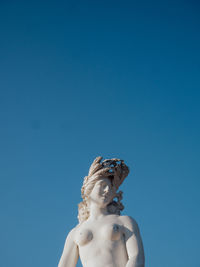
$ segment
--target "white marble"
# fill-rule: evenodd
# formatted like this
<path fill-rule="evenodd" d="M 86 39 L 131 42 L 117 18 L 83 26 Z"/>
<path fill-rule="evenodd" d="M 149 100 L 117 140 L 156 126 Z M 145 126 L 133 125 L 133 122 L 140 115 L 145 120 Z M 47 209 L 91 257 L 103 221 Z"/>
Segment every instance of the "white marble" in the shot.
<path fill-rule="evenodd" d="M 58 267 L 75 267 L 80 256 L 83 267 L 144 267 L 144 250 L 138 226 L 135 220 L 128 216 L 121 216 L 120 213 L 124 208 L 121 202 L 122 196 L 122 192 L 117 192 L 118 188 L 127 176 L 129 171 L 123 160 L 117 159 L 106 160 L 102 161 L 102 157 L 97 157 L 94 161 L 90 168 L 88 176 L 85 177 L 81 192 L 83 200 L 79 205 L 79 216 L 78 214 L 79 223 L 67 236 L 64 248 Z"/>

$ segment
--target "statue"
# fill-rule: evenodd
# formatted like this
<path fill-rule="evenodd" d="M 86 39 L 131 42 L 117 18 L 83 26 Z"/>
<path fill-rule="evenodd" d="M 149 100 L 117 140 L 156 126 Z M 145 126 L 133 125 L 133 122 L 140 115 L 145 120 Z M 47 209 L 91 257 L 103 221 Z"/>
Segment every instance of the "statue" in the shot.
<path fill-rule="evenodd" d="M 64 248 L 58 267 L 75 267 L 80 256 L 83 267 L 144 267 L 144 253 L 143 246 L 138 226 L 135 220 L 128 216 L 121 216 L 120 213 L 124 208 L 121 202 L 122 196 L 122 192 L 116 192 L 130 171 L 122 159 L 111 159 L 102 161 L 102 157 L 97 157 L 92 164 L 89 170 L 89 174 L 85 177 L 81 191 L 83 200 L 79 205 L 78 215 L 79 223 L 67 236 Z"/>

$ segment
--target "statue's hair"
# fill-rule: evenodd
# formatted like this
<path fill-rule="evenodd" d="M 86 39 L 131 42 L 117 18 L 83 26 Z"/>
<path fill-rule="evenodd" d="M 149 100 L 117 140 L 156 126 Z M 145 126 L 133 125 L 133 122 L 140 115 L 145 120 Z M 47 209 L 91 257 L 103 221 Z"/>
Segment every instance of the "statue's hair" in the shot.
<path fill-rule="evenodd" d="M 95 183 L 101 179 L 106 178 L 110 179 L 112 185 L 116 192 L 124 180 L 127 176 L 129 172 L 129 168 L 125 165 L 123 160 L 117 159 L 115 158 L 102 161 L 102 157 L 97 157 L 92 164 L 89 170 L 88 176 L 85 177 L 81 191 L 81 193 L 83 200 L 78 206 L 78 218 L 80 223 L 88 219 L 90 214 L 89 205 L 89 196 L 93 189 L 95 185 Z M 107 209 L 110 214 L 115 214 L 120 215 L 120 213 L 124 208 L 121 202 L 122 198 L 122 191 L 117 192 L 113 198 L 117 198 L 117 201 L 113 200 L 108 204 Z"/>

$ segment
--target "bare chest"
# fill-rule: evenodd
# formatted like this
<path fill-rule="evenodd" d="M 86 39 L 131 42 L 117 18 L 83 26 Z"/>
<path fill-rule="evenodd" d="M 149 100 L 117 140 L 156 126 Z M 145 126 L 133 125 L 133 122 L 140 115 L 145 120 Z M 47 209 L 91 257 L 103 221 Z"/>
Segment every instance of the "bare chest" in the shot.
<path fill-rule="evenodd" d="M 91 224 L 85 225 L 79 229 L 78 229 L 76 234 L 75 241 L 79 247 L 81 247 L 94 244 L 105 242 L 105 241 L 109 242 L 114 242 L 122 239 L 123 237 L 123 226 L 120 224 L 116 222 L 108 222 L 110 223 L 100 224 Z"/>

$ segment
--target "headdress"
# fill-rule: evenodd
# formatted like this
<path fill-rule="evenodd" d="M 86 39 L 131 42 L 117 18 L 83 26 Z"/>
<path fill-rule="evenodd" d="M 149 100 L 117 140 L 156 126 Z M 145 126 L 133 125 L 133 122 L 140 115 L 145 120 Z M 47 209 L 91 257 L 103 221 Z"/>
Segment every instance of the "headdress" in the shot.
<path fill-rule="evenodd" d="M 89 170 L 88 176 L 85 177 L 81 191 L 82 196 L 83 200 L 87 194 L 87 188 L 88 184 L 94 181 L 98 180 L 102 178 L 111 178 L 113 186 L 115 186 L 115 187 L 117 191 L 119 187 L 127 176 L 129 172 L 129 168 L 128 167 L 124 162 L 123 160 L 115 158 L 111 159 L 106 159 L 102 162 L 102 157 L 98 156 L 93 162 Z"/>

